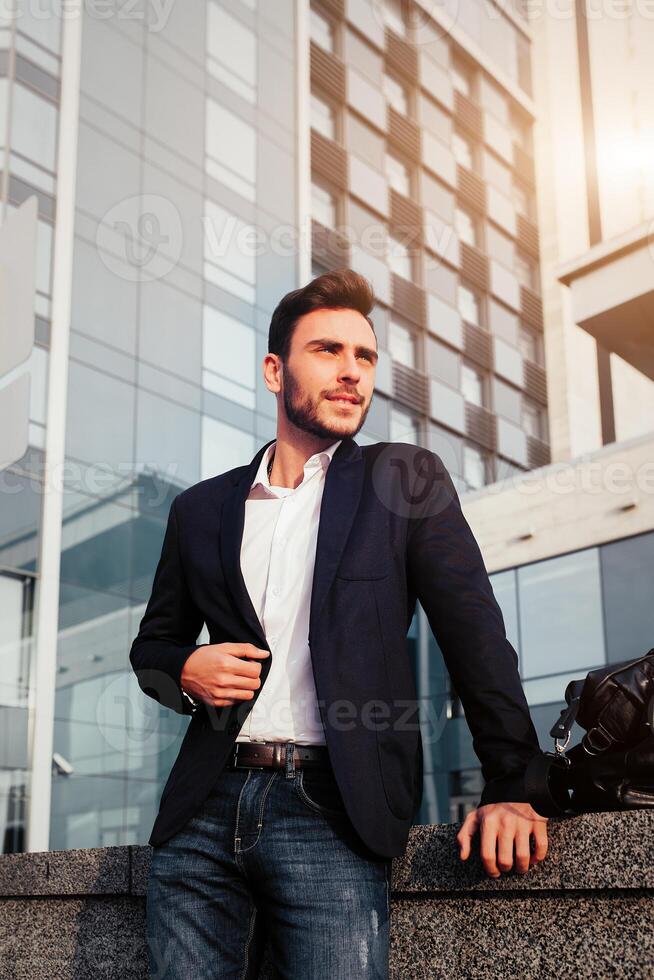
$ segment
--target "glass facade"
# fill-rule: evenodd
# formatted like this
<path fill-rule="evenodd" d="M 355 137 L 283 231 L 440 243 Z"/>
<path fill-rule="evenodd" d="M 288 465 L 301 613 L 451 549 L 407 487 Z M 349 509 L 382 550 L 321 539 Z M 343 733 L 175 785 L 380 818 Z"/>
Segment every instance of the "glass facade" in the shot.
<path fill-rule="evenodd" d="M 654 647 L 654 609 L 651 570 L 654 565 L 654 532 L 650 532 L 491 574 L 492 587 L 503 614 L 507 636 L 517 652 L 525 693 L 543 750 L 553 749 L 549 731 L 565 704 L 564 693 L 569 681 L 583 678 L 590 669 L 639 657 Z M 442 733 L 444 749 L 432 774 L 437 803 L 424 802 L 419 822 L 458 820 L 478 803 L 483 782 L 470 737 L 454 693 L 450 690 L 444 695 L 448 701 L 447 720 Z M 444 671 L 441 652 L 435 649 L 434 657 Z M 574 726 L 573 745 L 582 732 Z"/>

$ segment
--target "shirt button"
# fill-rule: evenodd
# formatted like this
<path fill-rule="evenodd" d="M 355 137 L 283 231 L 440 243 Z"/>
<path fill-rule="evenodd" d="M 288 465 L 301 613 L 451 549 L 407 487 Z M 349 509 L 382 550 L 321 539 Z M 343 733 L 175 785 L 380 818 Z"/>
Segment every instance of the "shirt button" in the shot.
<path fill-rule="evenodd" d="M 272 589 L 272 591 L 273 595 L 278 596 L 279 596 L 280 592 L 280 590 L 278 586 L 274 586 Z"/>

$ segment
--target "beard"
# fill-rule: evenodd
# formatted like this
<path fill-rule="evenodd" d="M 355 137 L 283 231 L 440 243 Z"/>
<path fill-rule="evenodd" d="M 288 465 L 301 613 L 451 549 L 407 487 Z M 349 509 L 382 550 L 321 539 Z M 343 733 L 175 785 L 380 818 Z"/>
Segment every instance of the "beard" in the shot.
<path fill-rule="evenodd" d="M 331 438 L 335 439 L 355 436 L 363 426 L 371 404 L 371 399 L 357 422 L 344 416 L 340 424 L 322 420 L 319 416 L 319 401 L 306 394 L 299 384 L 288 364 L 284 362 L 283 373 L 283 399 L 285 412 L 290 422 L 299 429 L 320 438 Z M 322 395 L 320 401 L 325 400 Z"/>

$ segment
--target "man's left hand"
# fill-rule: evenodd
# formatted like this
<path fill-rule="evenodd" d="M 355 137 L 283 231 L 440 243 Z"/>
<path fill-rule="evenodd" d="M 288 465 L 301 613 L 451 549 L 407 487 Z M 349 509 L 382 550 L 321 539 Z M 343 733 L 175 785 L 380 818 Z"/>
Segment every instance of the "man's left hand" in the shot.
<path fill-rule="evenodd" d="M 480 806 L 467 815 L 457 835 L 460 860 L 467 860 L 471 851 L 471 840 L 480 829 L 480 855 L 486 873 L 491 877 L 497 878 L 513 868 L 515 859 L 515 870 L 524 875 L 530 867 L 544 859 L 548 850 L 547 818 L 541 816 L 527 803 L 504 802 Z M 532 838 L 534 842 L 533 854 L 531 850 Z"/>

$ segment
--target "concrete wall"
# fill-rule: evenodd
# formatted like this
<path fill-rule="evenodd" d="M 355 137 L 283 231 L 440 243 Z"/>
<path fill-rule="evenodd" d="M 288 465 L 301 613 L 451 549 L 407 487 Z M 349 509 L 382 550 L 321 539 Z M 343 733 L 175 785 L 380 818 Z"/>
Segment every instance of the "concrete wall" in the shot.
<path fill-rule="evenodd" d="M 654 975 L 654 867 L 651 856 L 654 810 L 609 814 L 594 814 L 550 822 L 550 852 L 545 862 L 525 876 L 508 875 L 497 881 L 486 878 L 476 856 L 463 866 L 456 855 L 456 825 L 413 827 L 405 857 L 394 862 L 391 925 L 391 979 L 498 977 L 547 978 L 644 977 Z M 116 980 L 147 978 L 144 926 L 144 902 L 150 847 L 133 846 L 1 856 L 0 861 L 0 977 L 36 980 Z"/>

